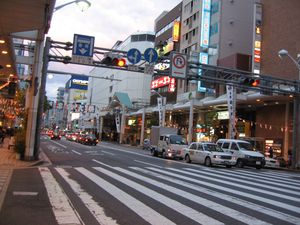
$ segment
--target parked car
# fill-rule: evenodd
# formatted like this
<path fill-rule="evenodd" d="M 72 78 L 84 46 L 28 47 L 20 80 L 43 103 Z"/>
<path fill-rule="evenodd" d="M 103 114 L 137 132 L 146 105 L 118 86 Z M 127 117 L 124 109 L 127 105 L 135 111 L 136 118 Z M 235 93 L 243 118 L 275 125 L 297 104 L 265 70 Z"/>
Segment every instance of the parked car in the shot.
<path fill-rule="evenodd" d="M 80 141 L 80 143 L 88 145 L 97 145 L 99 141 L 98 140 L 94 134 L 85 134 L 87 135 L 82 135 Z"/>
<path fill-rule="evenodd" d="M 280 167 L 280 163 L 279 160 L 278 160 L 275 158 L 265 157 L 265 163 L 264 167 L 271 168 L 278 168 Z"/>
<path fill-rule="evenodd" d="M 187 163 L 193 162 L 192 161 L 201 163 L 207 166 L 216 165 L 223 165 L 229 168 L 235 165 L 236 163 L 236 158 L 229 153 L 224 152 L 217 144 L 210 142 L 193 142 L 186 148 L 184 148 L 184 158 Z"/>
<path fill-rule="evenodd" d="M 257 169 L 261 169 L 265 164 L 265 159 L 264 155 L 257 151 L 254 151 L 253 147 L 250 142 L 242 140 L 232 139 L 220 139 L 216 142 L 225 152 L 232 153 L 232 155 L 236 157 L 237 161 L 236 166 L 240 168 L 244 167 L 244 165 L 247 166 L 251 166 L 256 168 Z"/>

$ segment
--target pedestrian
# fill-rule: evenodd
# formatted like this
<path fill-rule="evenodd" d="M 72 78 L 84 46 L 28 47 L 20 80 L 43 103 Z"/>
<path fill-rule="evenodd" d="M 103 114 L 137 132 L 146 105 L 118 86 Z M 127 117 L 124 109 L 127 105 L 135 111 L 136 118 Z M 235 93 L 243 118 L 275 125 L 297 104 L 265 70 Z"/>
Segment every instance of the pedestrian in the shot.
<path fill-rule="evenodd" d="M 269 157 L 272 158 L 273 158 L 273 149 L 270 145 L 269 150 Z"/>

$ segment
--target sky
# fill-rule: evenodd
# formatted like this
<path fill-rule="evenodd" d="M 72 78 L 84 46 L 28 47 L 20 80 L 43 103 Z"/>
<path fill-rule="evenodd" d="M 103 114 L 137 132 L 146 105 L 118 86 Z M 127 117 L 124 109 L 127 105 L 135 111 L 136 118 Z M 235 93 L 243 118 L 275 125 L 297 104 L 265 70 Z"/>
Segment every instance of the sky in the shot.
<path fill-rule="evenodd" d="M 67 41 L 73 42 L 73 38 L 74 34 L 81 34 L 95 37 L 95 47 L 111 48 L 117 40 L 124 40 L 133 33 L 140 31 L 154 31 L 154 20 L 164 11 L 169 11 L 183 0 L 130 0 L 126 1 L 122 0 L 89 0 L 92 6 L 82 13 L 76 4 L 71 4 L 60 9 L 53 13 L 51 24 L 47 36 L 56 41 L 68 42 Z M 64 87 L 65 83 L 71 77 L 64 75 L 55 75 L 52 79 L 47 78 L 46 89 L 46 94 L 48 98 L 54 100 L 57 94 L 57 87 Z M 92 67 L 74 65 L 50 62 L 48 70 L 62 71 L 83 74 L 88 74 Z M 56 6 L 58 6 L 71 1 L 72 0 L 56 0 Z"/>

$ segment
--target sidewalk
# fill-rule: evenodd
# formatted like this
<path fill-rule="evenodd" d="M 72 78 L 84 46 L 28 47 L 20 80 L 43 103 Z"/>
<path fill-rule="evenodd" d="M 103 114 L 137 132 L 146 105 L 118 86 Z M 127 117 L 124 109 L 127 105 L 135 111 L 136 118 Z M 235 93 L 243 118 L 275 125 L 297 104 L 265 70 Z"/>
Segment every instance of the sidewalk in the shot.
<path fill-rule="evenodd" d="M 9 142 L 9 138 L 5 138 L 4 143 L 2 144 L 0 144 L 0 169 L 3 168 L 12 168 L 10 169 L 19 168 L 30 167 L 42 162 L 41 160 L 33 161 L 24 161 L 17 159 L 16 158 L 16 153 L 13 148 L 8 149 Z"/>

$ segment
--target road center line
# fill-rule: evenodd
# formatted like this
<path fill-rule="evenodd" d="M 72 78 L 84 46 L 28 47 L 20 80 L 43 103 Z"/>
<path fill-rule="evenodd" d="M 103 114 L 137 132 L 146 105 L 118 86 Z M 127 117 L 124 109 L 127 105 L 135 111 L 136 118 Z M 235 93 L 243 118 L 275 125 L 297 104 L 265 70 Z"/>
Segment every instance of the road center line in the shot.
<path fill-rule="evenodd" d="M 73 152 L 78 155 L 83 155 L 81 153 L 74 150 L 70 150 Z"/>

